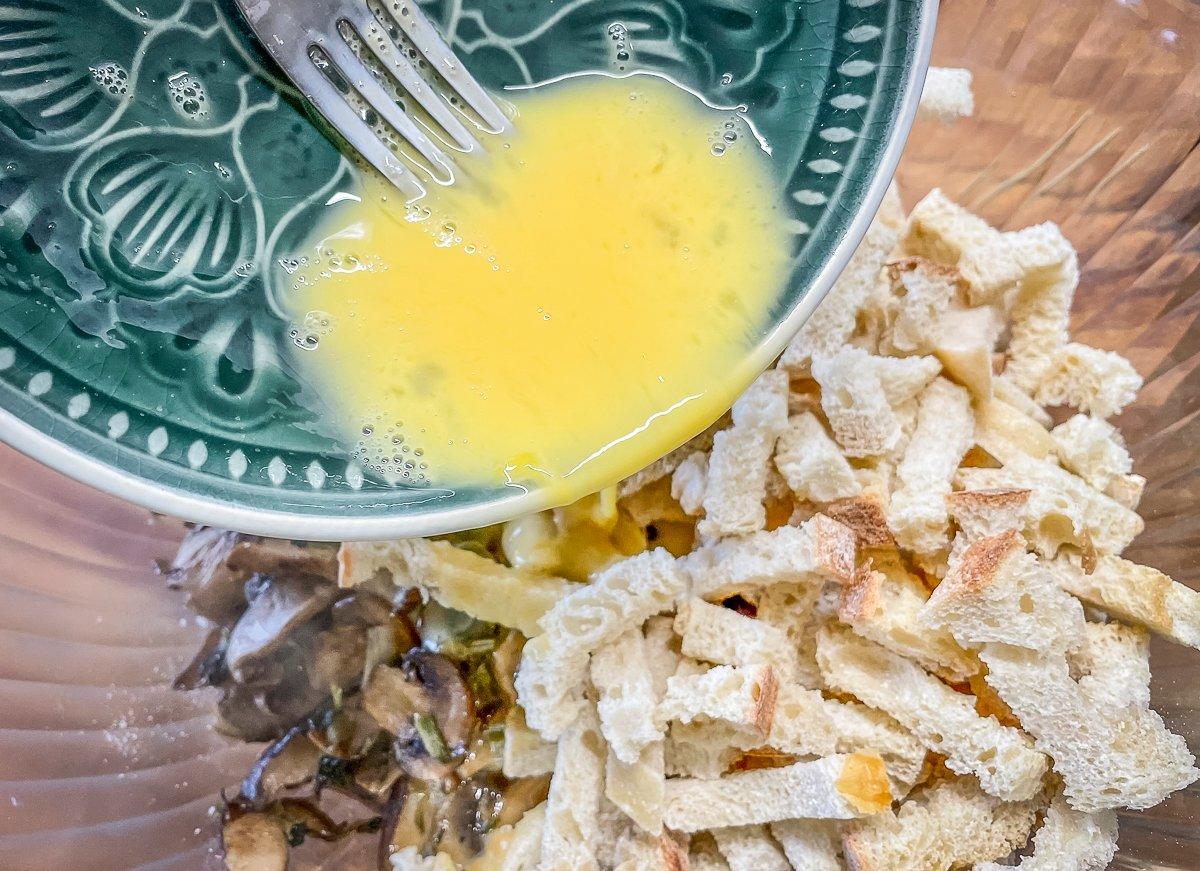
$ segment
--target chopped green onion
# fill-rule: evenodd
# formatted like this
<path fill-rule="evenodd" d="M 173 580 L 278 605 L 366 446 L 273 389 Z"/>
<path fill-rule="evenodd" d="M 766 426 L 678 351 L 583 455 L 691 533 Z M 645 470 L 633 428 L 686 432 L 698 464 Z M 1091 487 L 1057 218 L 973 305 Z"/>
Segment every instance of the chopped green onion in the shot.
<path fill-rule="evenodd" d="M 450 752 L 442 732 L 434 716 L 426 713 L 418 713 L 413 715 L 413 724 L 428 755 L 440 762 L 448 762 L 450 758 Z"/>

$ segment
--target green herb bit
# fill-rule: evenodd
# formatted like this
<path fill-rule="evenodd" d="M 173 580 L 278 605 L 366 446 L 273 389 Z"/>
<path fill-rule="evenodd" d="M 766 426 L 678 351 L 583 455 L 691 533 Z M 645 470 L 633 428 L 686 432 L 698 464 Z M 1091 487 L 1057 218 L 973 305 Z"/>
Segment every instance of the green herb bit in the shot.
<path fill-rule="evenodd" d="M 432 714 L 424 713 L 413 714 L 413 724 L 428 755 L 440 762 L 448 762 L 450 758 L 450 751 L 436 719 Z"/>

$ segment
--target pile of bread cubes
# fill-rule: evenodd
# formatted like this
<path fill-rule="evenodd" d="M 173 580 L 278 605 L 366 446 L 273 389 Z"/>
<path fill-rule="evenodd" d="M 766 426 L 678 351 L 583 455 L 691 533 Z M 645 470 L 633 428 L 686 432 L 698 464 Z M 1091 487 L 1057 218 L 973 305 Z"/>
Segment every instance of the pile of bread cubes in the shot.
<path fill-rule="evenodd" d="M 1150 708 L 1148 634 L 1200 647 L 1200 594 L 1120 555 L 1144 526 L 1136 510 L 1144 484 L 1110 418 L 1133 400 L 1142 380 L 1125 358 L 1069 341 L 1068 314 L 1079 277 L 1076 253 L 1053 223 L 1001 233 L 934 190 L 905 215 L 892 190 L 842 278 L 780 359 L 745 392 L 722 423 L 621 485 L 619 504 L 663 526 L 693 523 L 696 543 L 683 555 L 659 547 L 617 560 L 579 584 L 459 551 L 444 570 L 451 544 L 425 541 L 343 545 L 343 568 L 363 578 L 386 566 L 450 606 L 517 628 L 528 637 L 515 681 L 519 703 L 506 724 L 504 770 L 510 778 L 552 773 L 548 799 L 505 833 L 495 868 L 663 870 L 804 871 L 998 868 L 1017 852 L 1024 871 L 1105 868 L 1117 849 L 1116 809 L 1152 807 L 1200 776 L 1184 741 Z M 393 857 L 396 869 L 443 869 L 454 865 L 405 850 Z M 1045 407 L 1069 407 L 1074 415 L 1054 427 Z"/>

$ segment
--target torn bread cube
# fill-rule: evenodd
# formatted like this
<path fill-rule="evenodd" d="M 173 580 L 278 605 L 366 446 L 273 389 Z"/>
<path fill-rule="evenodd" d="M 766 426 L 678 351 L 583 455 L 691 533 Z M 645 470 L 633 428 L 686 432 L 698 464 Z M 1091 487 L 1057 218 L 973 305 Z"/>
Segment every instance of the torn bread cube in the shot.
<path fill-rule="evenodd" d="M 792 340 L 780 358 L 779 366 L 798 378 L 808 374 L 812 359 L 831 355 L 847 341 L 855 330 L 858 313 L 877 285 L 885 261 L 899 239 L 901 228 L 893 216 L 902 215 L 897 196 L 891 196 L 892 187 L 879 212 L 869 227 L 863 239 L 829 292 Z"/>
<path fill-rule="evenodd" d="M 864 568 L 852 583 L 843 587 L 838 610 L 839 619 L 864 637 L 896 653 L 914 660 L 930 671 L 940 674 L 953 681 L 962 681 L 979 669 L 977 661 L 958 644 L 947 628 L 930 626 L 922 622 L 921 616 L 927 597 L 919 581 L 910 575 L 895 573 L 891 576 Z"/>
<path fill-rule="evenodd" d="M 495 868 L 499 871 L 530 871 L 538 867 L 545 822 L 546 804 L 543 802 L 525 812 L 516 823 L 499 827 L 488 833 L 483 852 L 476 861 L 483 867 Z"/>
<path fill-rule="evenodd" d="M 1059 582 L 1064 589 L 1084 602 L 1113 616 L 1145 627 L 1177 643 L 1200 649 L 1200 593 L 1175 581 L 1158 570 L 1111 555 L 1100 557 L 1090 575 L 1072 562 L 1061 559 L 1054 561 L 1053 566 Z"/>
<path fill-rule="evenodd" d="M 1120 504 L 1131 510 L 1136 510 L 1139 505 L 1147 483 L 1146 477 L 1137 474 L 1115 476 L 1108 485 L 1104 492 Z"/>
<path fill-rule="evenodd" d="M 997 397 L 976 404 L 974 438 L 976 444 L 1001 463 L 1007 463 L 1019 457 L 1026 456 L 1041 460 L 1056 458 L 1057 446 L 1053 437 L 1038 421 L 1015 406 Z"/>
<path fill-rule="evenodd" d="M 1110 865 L 1117 848 L 1118 821 L 1114 812 L 1108 811 L 1085 813 L 1075 810 L 1061 797 L 1055 797 L 1047 810 L 1041 826 L 1034 836 L 1032 854 L 1024 857 L 1014 866 L 989 863 L 976 866 L 976 871 L 1001 871 L 1011 868 L 1027 871 L 1102 871 Z"/>
<path fill-rule="evenodd" d="M 707 780 L 716 779 L 725 774 L 744 753 L 745 735 L 724 723 L 707 720 L 695 720 L 687 724 L 677 721 L 670 723 L 664 747 L 664 762 L 667 775 L 671 777 L 686 777 Z"/>
<path fill-rule="evenodd" d="M 655 698 L 660 699 L 665 693 L 667 680 L 678 671 L 682 659 L 674 629 L 674 617 L 667 615 L 660 615 L 648 619 L 643 627 L 645 660 L 643 664 L 649 675 Z"/>
<path fill-rule="evenodd" d="M 959 774 L 975 774 L 986 792 L 1008 801 L 1026 800 L 1036 793 L 1049 763 L 1044 754 L 1030 747 L 1027 739 L 1014 729 L 977 714 L 969 697 L 959 694 L 913 662 L 847 630 L 827 626 L 818 633 L 818 661 L 827 684 L 889 714 L 931 750 L 946 756 L 946 767 Z"/>
<path fill-rule="evenodd" d="M 1142 379 L 1128 360 L 1114 352 L 1100 350 L 1078 343 L 1070 343 L 1060 350 L 1037 387 L 1034 399 L 1043 406 L 1066 405 L 1095 417 L 1106 418 L 1113 416 L 1134 400 L 1143 383 Z"/>
<path fill-rule="evenodd" d="M 883 761 L 875 754 L 853 753 L 794 763 L 786 767 L 755 770 L 730 774 L 715 780 L 684 778 L 668 780 L 665 824 L 676 831 L 691 832 L 734 826 L 754 825 L 792 819 L 848 819 L 878 812 L 890 806 L 891 800 Z"/>
<path fill-rule="evenodd" d="M 1001 859 L 1025 843 L 1034 823 L 1037 805 L 1034 801 L 1005 802 L 983 792 L 968 779 L 959 779 L 942 783 L 927 790 L 918 798 L 905 801 L 896 812 L 889 811 L 848 824 L 843 835 L 842 843 L 846 864 L 851 871 L 930 871 L 954 868 L 976 867 L 980 863 Z"/>
<path fill-rule="evenodd" d="M 671 496 L 678 502 L 685 513 L 690 516 L 699 516 L 703 511 L 703 500 L 707 488 L 709 456 L 706 452 L 696 451 L 687 456 L 673 472 L 671 483 Z"/>
<path fill-rule="evenodd" d="M 1002 488 L 983 490 L 959 490 L 945 496 L 949 512 L 967 542 L 997 535 L 1009 530 L 1022 531 L 1026 526 L 1026 515 L 1032 494 L 1031 490 L 1016 488 Z"/>
<path fill-rule="evenodd" d="M 966 387 L 975 399 L 981 401 L 989 399 L 993 394 L 993 354 L 1004 325 L 1000 312 L 994 305 L 945 311 L 940 317 L 930 350 L 942 365 L 945 376 Z"/>
<path fill-rule="evenodd" d="M 976 305 L 1001 301 L 1009 291 L 1017 287 L 1024 273 L 1013 254 L 1012 247 L 1002 233 L 951 201 L 939 189 L 933 189 L 910 212 L 907 230 L 901 243 L 905 253 L 924 257 L 946 265 L 956 266 L 969 284 L 969 304 Z"/>
<path fill-rule="evenodd" d="M 618 499 L 626 498 L 646 487 L 672 474 L 687 457 L 696 452 L 708 452 L 712 446 L 714 433 L 728 423 L 728 418 L 724 417 L 711 427 L 679 447 L 619 483 L 617 487 Z"/>
<path fill-rule="evenodd" d="M 781 752 L 801 756 L 824 756 L 847 751 L 838 746 L 838 736 L 834 723 L 827 713 L 827 708 L 834 703 L 827 702 L 819 691 L 808 689 L 792 683 L 782 683 L 778 689 L 775 711 L 769 734 L 764 743 Z M 850 750 L 874 749 L 856 746 Z"/>
<path fill-rule="evenodd" d="M 815 659 L 815 633 L 817 626 L 824 618 L 815 614 L 815 606 L 822 595 L 825 583 L 809 580 L 804 582 L 776 584 L 760 589 L 754 598 L 757 611 L 756 619 L 784 634 L 794 654 L 791 682 L 806 688 L 818 688 L 823 685 Z"/>
<path fill-rule="evenodd" d="M 889 715 L 880 710 L 852 701 L 839 702 L 827 699 L 822 709 L 824 716 L 833 726 L 836 742 L 835 749 L 839 754 L 860 751 L 875 753 L 883 758 L 894 797 L 902 797 L 907 794 L 922 775 L 927 752 L 920 740 Z"/>
<path fill-rule="evenodd" d="M 600 836 L 599 812 L 603 790 L 605 761 L 607 752 L 594 708 L 585 707 L 558 744 L 555 766 L 547 799 L 538 870 L 543 871 L 580 871 L 597 868 L 596 852 Z"/>
<path fill-rule="evenodd" d="M 613 754 L 624 763 L 631 765 L 637 762 L 643 749 L 648 745 L 661 740 L 663 731 L 655 720 L 655 709 L 661 698 L 655 694 L 651 676 L 645 666 L 647 658 L 645 638 L 640 628 L 629 630 L 613 641 L 598 648 L 591 658 L 591 680 L 598 696 L 597 706 L 603 734 Z"/>
<path fill-rule="evenodd" d="M 1025 456 L 1014 456 L 1000 469 L 978 468 L 961 468 L 955 477 L 960 489 L 974 490 L 1019 488 L 1031 490 L 1024 533 L 1038 554 L 1051 558 L 1062 544 L 1071 544 L 1081 548 L 1094 548 L 1098 554 L 1119 554 L 1145 526 L 1139 516 L 1054 463 Z"/>
<path fill-rule="evenodd" d="M 768 463 L 774 451 L 776 441 L 787 425 L 788 375 L 782 370 L 770 370 L 760 375 L 734 404 L 732 409 L 733 427 L 716 434 L 709 459 L 703 500 L 704 518 L 697 527 L 701 535 L 709 538 L 748 533 L 763 529 L 766 521 L 765 499 Z"/>
<path fill-rule="evenodd" d="M 1120 709 L 1099 709 L 1088 700 L 1079 684 L 1071 677 L 1066 657 L 1060 653 L 1044 653 L 1001 644 L 986 644 L 980 654 L 988 669 L 986 680 L 1020 720 L 1025 730 L 1034 736 L 1036 746 L 1050 756 L 1064 784 L 1064 793 L 1073 808 L 1088 812 L 1121 807 L 1140 809 L 1156 805 L 1171 793 L 1192 783 L 1200 775 L 1183 739 L 1169 732 L 1156 712 L 1133 705 Z"/>
<path fill-rule="evenodd" d="M 1010 312 L 1010 336 L 1004 373 L 1021 389 L 1032 395 L 1043 381 L 1069 338 L 1068 332 L 1069 310 L 1080 278 L 1076 252 L 1054 223 L 1045 223 L 1004 235 L 1023 273 L 1021 285 Z"/>
<path fill-rule="evenodd" d="M 618 837 L 614 852 L 613 871 L 689 871 L 688 852 L 685 844 L 671 834 L 664 832 L 657 835 L 653 835 L 634 830 L 627 830 Z"/>
<path fill-rule="evenodd" d="M 829 356 L 813 359 L 812 375 L 822 388 L 822 406 L 835 437 L 847 457 L 864 457 L 884 455 L 892 451 L 902 437 L 902 423 L 896 409 L 918 394 L 938 373 L 941 364 L 933 357 L 877 357 L 857 348 L 846 346 Z"/>
<path fill-rule="evenodd" d="M 737 826 L 712 830 L 720 853 L 726 861 L 730 871 L 791 871 L 791 867 L 781 848 L 772 838 L 765 826 Z"/>
<path fill-rule="evenodd" d="M 557 745 L 544 739 L 527 725 L 523 711 L 519 705 L 514 705 L 505 719 L 502 764 L 502 773 L 510 779 L 539 776 L 551 773 L 554 767 Z"/>
<path fill-rule="evenodd" d="M 969 395 L 965 389 L 938 377 L 920 395 L 916 430 L 896 471 L 897 485 L 892 493 L 888 514 L 889 526 L 901 546 L 917 554 L 935 554 L 946 547 L 949 518 L 944 496 L 951 492 L 953 475 L 973 441 L 974 422 Z"/>
<path fill-rule="evenodd" d="M 849 529 L 819 514 L 798 527 L 786 526 L 737 538 L 730 538 L 704 545 L 679 561 L 690 582 L 692 595 L 707 599 L 723 599 L 735 594 L 750 593 L 773 584 L 812 581 L 828 578 L 842 580 L 853 577 L 856 549 L 855 537 Z"/>
<path fill-rule="evenodd" d="M 574 586 L 565 580 L 507 567 L 447 542 L 422 539 L 402 539 L 388 542 L 345 542 L 340 546 L 338 556 L 338 582 L 341 587 L 352 587 L 371 579 L 380 571 L 388 572 L 397 587 L 412 587 L 425 591 L 442 605 L 461 611 L 479 620 L 514 628 L 531 638 L 540 632 L 538 620 Z"/>
<path fill-rule="evenodd" d="M 793 871 L 839 871 L 842 867 L 839 859 L 840 839 L 836 824 L 827 820 L 804 820 L 799 819 L 781 821 L 770 824 L 769 829 L 771 834 L 782 849 Z"/>
<path fill-rule="evenodd" d="M 1068 657 L 1073 670 L 1081 673 L 1078 681 L 1085 696 L 1099 710 L 1113 709 L 1133 705 L 1144 709 L 1150 707 L 1150 688 L 1151 674 L 1149 654 L 1149 634 L 1147 630 L 1117 622 L 1101 623 L 1088 622 L 1085 626 L 1084 643 Z"/>
<path fill-rule="evenodd" d="M 700 599 L 688 599 L 679 606 L 675 620 L 675 632 L 681 637 L 681 651 L 684 655 L 714 664 L 736 666 L 771 665 L 780 681 L 793 681 L 797 670 L 797 655 L 786 634 L 772 625 Z"/>
<path fill-rule="evenodd" d="M 699 675 L 676 675 L 668 680 L 666 693 L 658 708 L 658 715 L 662 720 L 689 723 L 697 719 L 721 722 L 742 731 L 764 738 L 770 733 L 778 691 L 778 682 L 774 669 L 767 664 L 746 667 L 717 666 Z"/>
<path fill-rule="evenodd" d="M 1132 470 L 1132 460 L 1118 431 L 1110 424 L 1103 420 L 1079 414 L 1053 429 L 1051 433 L 1056 445 L 1059 460 L 1064 467 L 1080 477 L 1097 490 L 1106 492 L 1115 479 L 1128 477 Z"/>
<path fill-rule="evenodd" d="M 662 818 L 665 796 L 665 767 L 664 744 L 662 740 L 657 740 L 641 748 L 637 759 L 630 763 L 618 759 L 610 746 L 605 769 L 605 797 L 644 832 L 655 835 L 662 833 Z"/>
<path fill-rule="evenodd" d="M 401 849 L 390 857 L 393 871 L 457 871 L 457 865 L 447 853 L 439 852 L 433 856 L 423 856 L 416 847 L 408 846 Z"/>
<path fill-rule="evenodd" d="M 541 618 L 539 625 L 543 632 L 525 645 L 515 680 L 518 697 L 530 725 L 548 740 L 556 740 L 579 713 L 590 653 L 651 617 L 672 607 L 677 598 L 687 585 L 672 556 L 661 548 L 621 560 L 596 574 L 590 584 L 574 589 Z"/>
<path fill-rule="evenodd" d="M 927 73 L 919 104 L 919 111 L 945 122 L 949 122 L 973 115 L 974 101 L 971 88 L 972 76 L 969 70 L 960 68 L 930 67 Z"/>
<path fill-rule="evenodd" d="M 992 392 L 995 397 L 1013 407 L 1048 430 L 1052 427 L 1053 421 L 1050 414 L 1002 373 L 994 374 L 992 381 Z"/>
<path fill-rule="evenodd" d="M 979 539 L 970 545 L 951 566 L 948 575 L 933 592 L 921 612 L 920 621 L 934 629 L 951 633 L 959 643 L 968 646 L 998 642 L 1034 650 L 1065 652 L 1082 644 L 1084 636 L 1084 614 L 1079 602 L 1061 590 L 1053 571 L 1042 565 L 1033 554 L 1026 552 L 1024 541 L 1016 531 L 1009 530 L 998 535 Z"/>
<path fill-rule="evenodd" d="M 923 258 L 912 257 L 888 263 L 887 273 L 892 289 L 892 313 L 890 329 L 887 334 L 887 345 L 890 350 L 903 354 L 922 354 L 931 352 L 936 343 L 940 327 L 940 320 L 954 302 L 959 302 L 965 295 L 966 284 L 956 268 L 939 264 Z"/>
<path fill-rule="evenodd" d="M 862 489 L 851 466 L 815 415 L 806 413 L 790 417 L 787 428 L 779 438 L 774 461 L 792 493 L 799 499 L 819 503 L 829 502 L 858 495 Z"/>
<path fill-rule="evenodd" d="M 865 492 L 857 496 L 838 500 L 825 506 L 823 513 L 854 531 L 859 546 L 865 549 L 884 548 L 896 546 L 896 541 L 887 521 L 888 504 L 885 500 L 885 495 L 878 492 Z"/>

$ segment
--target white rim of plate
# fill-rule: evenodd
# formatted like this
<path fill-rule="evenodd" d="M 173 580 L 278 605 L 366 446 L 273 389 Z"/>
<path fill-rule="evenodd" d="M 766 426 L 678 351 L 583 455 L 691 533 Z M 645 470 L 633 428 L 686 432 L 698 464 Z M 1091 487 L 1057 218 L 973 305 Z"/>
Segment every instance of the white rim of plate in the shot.
<path fill-rule="evenodd" d="M 332 517 L 246 507 L 155 484 L 105 464 L 54 439 L 5 410 L 0 410 L 0 440 L 34 459 L 78 481 L 151 510 L 199 523 L 263 536 L 307 540 L 378 540 L 425 536 L 487 526 L 554 506 L 545 491 L 530 491 L 478 505 L 433 510 L 419 515 Z M 750 356 L 747 367 L 755 372 L 763 370 L 782 350 L 829 292 L 869 227 L 892 179 L 914 121 L 928 68 L 940 0 L 922 0 L 915 56 L 905 83 L 905 95 L 878 170 L 853 221 L 799 304 L 767 334 Z"/>

